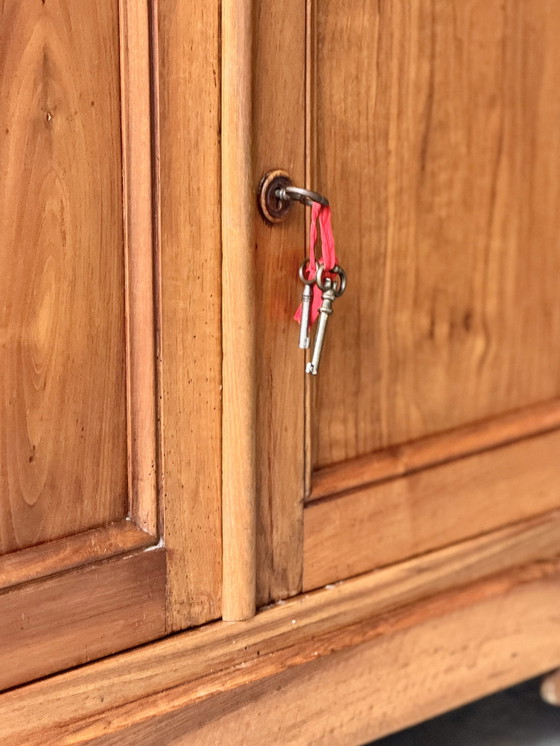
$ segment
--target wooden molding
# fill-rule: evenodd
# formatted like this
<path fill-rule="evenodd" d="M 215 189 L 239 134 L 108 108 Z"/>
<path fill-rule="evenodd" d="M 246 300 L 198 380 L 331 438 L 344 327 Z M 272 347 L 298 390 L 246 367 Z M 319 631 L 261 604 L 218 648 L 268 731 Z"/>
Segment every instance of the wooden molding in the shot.
<path fill-rule="evenodd" d="M 560 516 L 555 514 L 458 545 L 267 608 L 246 622 L 234 625 L 218 622 L 0 695 L 0 734 L 4 744 L 48 742 L 72 733 L 75 743 L 98 737 L 122 739 L 127 727 L 155 727 L 159 717 L 189 708 L 191 721 L 201 727 L 205 716 L 219 728 L 210 712 L 217 706 L 236 733 L 234 700 L 245 701 L 243 692 L 253 692 L 245 704 L 253 717 L 261 696 L 268 697 L 287 674 L 292 681 L 294 694 L 315 668 L 328 668 L 314 683 L 315 690 L 330 691 L 330 663 L 341 660 L 340 674 L 348 680 L 357 675 L 370 703 L 361 716 L 378 734 L 407 725 L 414 714 L 425 717 L 464 702 L 466 696 L 479 696 L 560 664 L 560 642 L 556 619 L 560 566 L 553 558 L 559 545 Z M 290 713 L 292 705 L 279 701 L 277 706 L 263 709 L 257 720 L 263 734 Z M 405 673 L 394 661 L 416 661 L 415 648 L 430 643 L 434 667 L 413 664 Z M 343 728 L 349 728 L 342 684 L 335 699 L 324 701 Z M 408 706 L 392 698 L 397 681 L 407 682 L 415 696 Z M 370 644 L 380 651 L 377 665 L 371 667 L 356 661 Z M 306 708 L 323 701 L 321 696 L 293 697 L 301 709 L 294 717 L 305 718 Z M 385 703 L 393 702 L 390 722 L 380 716 Z M 323 717 L 312 717 L 310 727 L 322 728 Z M 407 653 L 394 658 L 399 645 L 406 645 Z M 380 691 L 372 698 L 370 688 L 376 681 Z M 512 658 L 519 646 L 524 655 Z M 344 664 L 346 653 L 353 663 Z M 420 601 L 437 593 L 433 600 Z M 429 679 L 429 688 L 420 682 Z"/>
<path fill-rule="evenodd" d="M 225 620 L 242 620 L 254 615 L 256 606 L 256 429 L 255 300 L 254 233 L 255 197 L 252 176 L 252 73 L 253 0 L 224 0 L 222 7 L 222 338 L 223 345 L 222 476 L 223 571 L 222 615 Z"/>
<path fill-rule="evenodd" d="M 333 496 L 431 467 L 515 442 L 522 439 L 560 428 L 560 400 L 553 400 L 494 418 L 490 421 L 477 423 L 448 432 L 442 433 L 317 470 L 312 477 L 312 487 L 309 502 Z"/>
<path fill-rule="evenodd" d="M 119 709 L 82 723 L 77 722 L 52 735 L 80 744 L 94 738 L 102 746 L 151 742 L 222 743 L 256 746 L 266 743 L 365 743 L 542 673 L 560 661 L 560 635 L 557 620 L 560 569 L 558 565 L 529 568 L 527 572 L 501 578 L 432 600 L 376 620 L 367 620 L 332 634 L 324 635 L 247 664 Z"/>
<path fill-rule="evenodd" d="M 63 572 L 74 568 L 150 546 L 156 541 L 154 537 L 138 528 L 133 522 L 128 520 L 67 537 L 6 555 L 0 556 L 0 590 Z"/>
<path fill-rule="evenodd" d="M 165 550 L 159 549 L 137 552 L 22 585 L 0 595 L 0 689 L 10 687 L 152 640 L 165 634 Z"/>
<path fill-rule="evenodd" d="M 157 531 L 156 400 L 155 342 L 156 338 L 155 313 L 153 206 L 152 195 L 152 122 L 149 9 L 147 0 L 119 0 L 120 21 L 122 133 L 124 234 L 126 259 L 125 266 L 127 325 L 127 369 L 129 489 L 129 503 L 130 515 L 143 530 L 155 535 Z"/>
<path fill-rule="evenodd" d="M 304 589 L 309 590 L 448 545 L 556 509 L 560 504 L 558 486 L 560 482 L 560 431 L 548 433 L 409 474 L 400 478 L 366 486 L 359 490 L 309 504 L 304 510 Z"/>

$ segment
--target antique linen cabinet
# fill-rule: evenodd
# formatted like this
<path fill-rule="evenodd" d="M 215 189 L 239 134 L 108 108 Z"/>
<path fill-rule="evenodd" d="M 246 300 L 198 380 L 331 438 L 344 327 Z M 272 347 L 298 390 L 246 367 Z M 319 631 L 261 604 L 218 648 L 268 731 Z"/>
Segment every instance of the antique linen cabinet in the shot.
<path fill-rule="evenodd" d="M 560 9 L 553 0 L 286 0 L 158 1 L 6 0 L 0 7 L 1 164 L 0 389 L 0 731 L 3 743 L 362 743 L 559 665 L 560 411 L 559 191 Z M 273 227 L 257 213 L 257 188 L 265 171 L 284 168 L 296 184 L 319 190 L 330 197 L 339 255 L 348 273 L 348 291 L 335 307 L 318 378 L 306 376 L 292 315 L 301 293 L 296 277 L 310 218 L 299 204 Z"/>

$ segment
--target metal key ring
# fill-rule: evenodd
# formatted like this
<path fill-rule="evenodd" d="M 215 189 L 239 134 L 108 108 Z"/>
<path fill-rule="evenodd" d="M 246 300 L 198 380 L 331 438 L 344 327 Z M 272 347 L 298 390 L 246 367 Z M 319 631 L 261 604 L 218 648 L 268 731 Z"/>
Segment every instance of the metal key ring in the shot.
<path fill-rule="evenodd" d="M 336 298 L 340 297 L 344 292 L 346 288 L 346 275 L 343 269 L 339 265 L 335 265 L 332 269 L 326 271 L 335 274 L 339 276 L 340 280 L 338 284 L 329 278 L 324 279 L 330 281 L 332 289 Z M 327 284 L 323 279 L 323 275 L 325 271 L 325 265 L 320 263 L 318 266 L 316 276 L 316 281 L 317 285 L 321 291 L 325 291 L 327 288 Z"/>
<path fill-rule="evenodd" d="M 310 259 L 306 257 L 301 264 L 298 271 L 300 281 L 304 284 L 310 286 L 315 284 L 315 277 L 311 278 L 305 276 L 305 271 L 310 263 Z"/>
<path fill-rule="evenodd" d="M 325 207 L 329 207 L 329 202 L 327 198 L 316 192 L 302 188 L 291 186 L 287 186 L 278 188 L 275 193 L 278 198 L 283 201 L 298 201 L 309 207 L 313 207 L 313 203 L 317 203 Z"/>

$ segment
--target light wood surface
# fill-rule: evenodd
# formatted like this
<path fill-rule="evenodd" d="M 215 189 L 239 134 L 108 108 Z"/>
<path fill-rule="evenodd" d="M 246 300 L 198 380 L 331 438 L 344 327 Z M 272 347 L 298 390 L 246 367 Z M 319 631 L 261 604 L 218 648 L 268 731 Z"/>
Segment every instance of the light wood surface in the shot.
<path fill-rule="evenodd" d="M 149 546 L 157 541 L 152 535 L 143 531 L 129 519 L 103 527 L 42 544 L 0 557 L 0 582 L 3 589 L 66 571 L 70 569 L 102 560 Z"/>
<path fill-rule="evenodd" d="M 106 562 L 85 567 L 36 582 L 28 583 L 0 596 L 0 689 L 4 689 L 152 640 L 165 634 L 165 550 L 157 549 L 110 560 Z"/>
<path fill-rule="evenodd" d="M 560 5 L 554 0 L 508 0 L 429 2 L 323 0 L 317 3 L 316 110 L 316 188 L 327 193 L 333 206 L 333 223 L 340 259 L 348 274 L 348 291 L 336 305 L 322 364 L 312 433 L 317 442 L 317 466 L 322 467 L 560 396 L 560 308 L 558 300 L 560 193 L 557 164 L 560 151 L 560 90 L 557 71 L 560 64 Z"/>
<path fill-rule="evenodd" d="M 349 745 L 366 743 L 534 676 L 560 661 L 560 638 L 557 620 L 557 606 L 560 584 L 557 573 L 549 576 L 545 567 L 539 580 L 539 572 L 520 577 L 516 586 L 504 580 L 443 597 L 375 622 L 366 622 L 339 634 L 313 640 L 305 650 L 288 648 L 272 660 L 264 660 L 252 670 L 235 669 L 219 684 L 216 679 L 173 693 L 176 698 L 172 712 L 167 693 L 145 704 L 148 710 L 116 712 L 84 728 L 70 727 L 65 735 L 75 743 L 95 735 L 96 746 L 131 746 L 138 743 L 207 745 L 225 742 L 241 746 L 260 746 L 264 743 Z"/>
<path fill-rule="evenodd" d="M 383 450 L 379 452 L 329 466 L 314 473 L 312 491 L 308 500 L 316 500 L 385 480 L 421 470 L 473 454 L 499 447 L 521 439 L 559 428 L 560 424 L 560 403 L 556 400 L 500 416 L 488 421 L 466 426 L 450 432 L 441 433 Z"/>
<path fill-rule="evenodd" d="M 256 248 L 254 256 L 256 277 L 255 304 L 257 384 L 254 393 L 257 410 L 257 492 L 259 497 L 257 521 L 257 605 L 293 595 L 301 590 L 303 525 L 303 452 L 304 354 L 298 347 L 298 327 L 292 318 L 301 299 L 301 285 L 297 278 L 297 270 L 306 253 L 305 207 L 294 205 L 286 221 L 271 228 L 256 214 Z M 255 5 L 253 62 L 254 110 L 252 133 L 255 151 L 252 189 L 255 193 L 262 175 L 275 167 L 287 170 L 296 185 L 303 185 L 305 177 L 305 4 L 298 0 L 279 2 L 263 0 Z"/>
<path fill-rule="evenodd" d="M 159 116 L 155 176 L 159 208 L 157 229 L 159 240 L 161 334 L 158 351 L 159 356 L 162 486 L 160 502 L 168 556 L 167 571 L 168 595 L 167 602 L 169 630 L 177 630 L 221 616 L 221 344 L 220 147 L 219 3 L 197 0 L 181 3 L 171 0 L 159 0 L 154 5 L 155 85 Z"/>
<path fill-rule="evenodd" d="M 539 673 L 560 660 L 560 644 L 556 614 L 560 570 L 557 562 L 541 562 L 380 615 L 372 612 L 371 594 L 381 572 L 276 607 L 241 625 L 220 624 L 183 635 L 0 696 L 1 728 L 4 743 L 59 743 L 80 743 L 106 738 L 108 743 L 214 743 L 218 742 L 249 743 L 277 742 L 310 743 L 359 743 Z M 249 637 L 240 640 L 239 659 L 223 659 L 218 669 L 192 649 L 182 664 L 185 645 L 218 632 L 264 629 L 273 617 L 284 620 L 284 636 L 270 645 L 270 633 L 253 647 Z M 410 580 L 421 581 L 420 567 L 409 566 Z M 216 653 L 216 639 L 206 653 Z M 206 675 L 197 666 L 206 665 Z"/>
<path fill-rule="evenodd" d="M 304 589 L 311 589 L 444 546 L 559 507 L 560 461 L 560 431 L 555 431 L 509 445 L 360 489 L 338 497 L 310 503 L 305 510 L 304 572 Z"/>
<path fill-rule="evenodd" d="M 256 350 L 256 315 L 254 245 L 255 198 L 252 180 L 252 68 L 253 0 L 223 0 L 222 5 L 222 335 L 223 354 L 222 371 L 223 392 L 222 437 L 222 521 L 223 563 L 222 618 L 232 621 L 250 618 L 256 611 L 256 399 L 257 385 L 255 356 Z"/>
<path fill-rule="evenodd" d="M 2 102 L 0 164 L 0 266 L 0 553 L 6 553 L 124 518 L 126 513 L 127 485 L 123 235 L 121 173 L 118 3 L 95 4 L 84 0 L 73 1 L 71 15 L 66 0 L 30 4 L 9 0 L 0 5 L 0 95 Z"/>
<path fill-rule="evenodd" d="M 115 3 L 110 6 L 55 0 L 32 7 L 3 3 L 0 10 L 3 111 L 5 145 L 0 156 L 5 167 L 1 217 L 8 272 L 2 275 L 1 367 L 0 472 L 2 494 L 0 522 L 1 687 L 10 686 L 148 641 L 166 633 L 166 549 L 146 549 L 157 542 L 158 519 L 156 501 L 155 341 L 152 212 L 152 124 L 148 3 Z M 173 503 L 179 511 L 181 494 L 173 493 Z M 184 536 L 180 539 L 184 554 L 191 550 Z"/>
<path fill-rule="evenodd" d="M 535 561 L 549 559 L 557 553 L 560 535 L 560 520 L 557 513 L 438 551 L 410 561 L 311 593 L 261 611 L 251 620 L 239 624 L 215 623 L 63 674 L 0 695 L 0 735 L 4 744 L 18 739 L 28 741 L 34 732 L 59 734 L 70 723 L 90 718 L 97 722 L 95 734 L 111 730 L 111 716 L 104 722 L 103 712 L 114 713 L 121 707 L 131 707 L 135 713 L 133 720 L 142 719 L 142 700 L 164 691 L 169 693 L 170 710 L 181 685 L 212 680 L 212 688 L 227 684 L 225 672 L 251 670 L 257 661 L 270 660 L 274 668 L 274 656 L 283 650 L 306 651 L 298 660 L 304 662 L 319 636 L 343 634 L 343 630 L 366 619 L 383 618 L 391 610 L 408 607 L 431 594 L 457 589 L 478 579 Z"/>
<path fill-rule="evenodd" d="M 156 535 L 158 528 L 157 502 L 155 341 L 157 332 L 155 324 L 154 254 L 152 216 L 152 127 L 149 12 L 148 3 L 135 0 L 120 0 L 120 36 L 123 178 L 125 194 L 123 202 L 126 261 L 125 283 L 127 304 L 127 349 L 129 510 L 131 516 L 142 529 Z"/>

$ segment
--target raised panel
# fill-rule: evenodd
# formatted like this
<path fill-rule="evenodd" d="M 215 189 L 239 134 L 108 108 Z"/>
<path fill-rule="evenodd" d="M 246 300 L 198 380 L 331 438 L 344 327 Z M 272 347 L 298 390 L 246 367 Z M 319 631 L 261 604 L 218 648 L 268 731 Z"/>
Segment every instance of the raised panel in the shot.
<path fill-rule="evenodd" d="M 315 184 L 331 198 L 340 259 L 348 273 L 348 291 L 335 308 L 319 381 L 312 430 L 316 466 L 322 467 L 551 399 L 560 392 L 560 305 L 557 279 L 560 274 L 560 254 L 558 250 L 560 185 L 557 164 L 560 151 L 560 46 L 560 5 L 552 0 L 434 0 L 371 2 L 367 0 L 322 0 L 315 4 L 316 47 L 313 61 Z"/>
<path fill-rule="evenodd" d="M 152 184 L 154 122 L 149 1 L 115 0 L 98 4 L 72 0 L 19 3 L 0 3 L 0 91 L 3 97 L 0 165 L 4 179 L 0 194 L 0 345 L 0 602 L 1 612 L 0 687 L 9 687 L 166 634 L 167 550 L 157 542 L 163 523 L 157 509 L 156 397 L 155 345 L 157 335 Z"/>
<path fill-rule="evenodd" d="M 1 185 L 0 213 L 0 553 L 7 553 L 123 518 L 127 509 L 127 460 L 125 278 L 123 234 L 119 46 L 119 9 L 117 1 L 92 3 L 85 0 L 34 2 L 5 1 L 0 8 Z"/>

